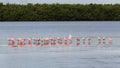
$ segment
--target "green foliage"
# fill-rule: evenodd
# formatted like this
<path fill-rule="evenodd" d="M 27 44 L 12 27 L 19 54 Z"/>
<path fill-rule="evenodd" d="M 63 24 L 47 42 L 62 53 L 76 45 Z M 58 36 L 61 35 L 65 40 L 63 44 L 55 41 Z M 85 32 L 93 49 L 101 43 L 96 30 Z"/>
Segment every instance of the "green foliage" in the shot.
<path fill-rule="evenodd" d="M 32 4 L 30 3 L 26 5 L 12 4 L 6 4 L 0 3 L 0 21 L 94 21 L 98 20 L 96 21 L 112 20 L 120 20 L 120 7 L 119 9 L 120 5 L 118 4 L 113 4 L 115 5 L 109 4 L 85 4 L 87 5 L 79 4 Z"/>

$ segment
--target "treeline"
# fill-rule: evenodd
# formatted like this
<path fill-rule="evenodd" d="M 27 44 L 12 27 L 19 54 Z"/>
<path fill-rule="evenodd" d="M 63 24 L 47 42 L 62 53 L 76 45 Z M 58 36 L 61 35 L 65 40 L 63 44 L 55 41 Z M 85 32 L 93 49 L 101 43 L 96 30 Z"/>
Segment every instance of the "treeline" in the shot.
<path fill-rule="evenodd" d="M 87 5 L 79 4 L 30 4 L 30 3 L 26 5 L 14 4 L 6 4 L 0 3 L 0 21 L 102 21 L 107 20 L 105 21 L 112 20 L 120 20 L 120 4 L 113 4 L 115 5 L 109 4 L 85 4 Z"/>

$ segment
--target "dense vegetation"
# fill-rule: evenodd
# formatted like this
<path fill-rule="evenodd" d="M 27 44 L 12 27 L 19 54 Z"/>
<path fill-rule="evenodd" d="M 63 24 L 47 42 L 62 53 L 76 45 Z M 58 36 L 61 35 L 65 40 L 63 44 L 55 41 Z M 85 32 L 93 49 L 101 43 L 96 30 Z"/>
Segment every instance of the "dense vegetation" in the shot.
<path fill-rule="evenodd" d="M 96 20 L 100 21 L 109 20 L 120 20 L 120 4 L 113 4 L 115 5 L 109 4 L 103 4 L 105 5 L 99 4 L 85 4 L 87 5 L 79 4 L 29 4 L 25 5 L 13 4 L 6 4 L 0 3 L 0 21 L 87 21 L 92 20 L 92 21 Z"/>

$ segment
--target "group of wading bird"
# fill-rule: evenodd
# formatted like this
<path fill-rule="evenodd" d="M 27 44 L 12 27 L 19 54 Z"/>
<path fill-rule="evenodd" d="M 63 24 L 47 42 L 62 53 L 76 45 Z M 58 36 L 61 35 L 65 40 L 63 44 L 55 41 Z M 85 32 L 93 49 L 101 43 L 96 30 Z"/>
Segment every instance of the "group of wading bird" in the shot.
<path fill-rule="evenodd" d="M 34 46 L 32 45 L 39 46 L 45 46 L 49 45 L 53 46 L 57 45 L 62 46 L 63 45 L 67 46 L 72 45 L 73 40 L 72 35 L 68 35 L 70 36 L 68 38 L 64 37 L 65 38 L 60 37 L 54 38 L 8 38 L 8 46 L 16 47 L 19 46 L 21 47 L 26 45 L 29 46 Z M 79 44 L 83 45 L 87 44 L 85 45 L 90 45 L 91 43 L 92 38 L 90 37 L 81 37 L 83 38 L 79 37 L 77 37 L 75 38 L 76 44 L 77 45 L 81 45 Z M 113 41 L 111 37 L 109 38 L 102 37 L 98 36 L 97 39 L 97 41 L 98 45 L 102 44 L 107 44 L 105 43 L 109 44 L 112 44 L 112 40 Z"/>

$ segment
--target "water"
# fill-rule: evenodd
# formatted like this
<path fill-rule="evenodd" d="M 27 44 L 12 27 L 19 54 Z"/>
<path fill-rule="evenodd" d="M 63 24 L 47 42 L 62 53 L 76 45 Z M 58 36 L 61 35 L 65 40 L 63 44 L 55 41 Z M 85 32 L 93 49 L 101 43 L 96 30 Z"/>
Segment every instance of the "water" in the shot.
<path fill-rule="evenodd" d="M 120 25 L 119 21 L 95 21 L 97 22 L 90 21 L 81 22 L 83 21 L 79 22 L 0 22 L 0 45 L 0 66 L 3 68 L 34 68 L 32 67 L 37 68 L 107 68 L 105 67 L 112 68 L 120 68 L 120 45 L 119 47 L 120 41 Z M 8 47 L 7 44 L 8 43 L 7 40 L 8 37 L 13 37 L 17 38 L 22 37 L 28 38 L 29 37 L 33 38 L 36 37 L 68 37 L 69 33 L 70 34 L 74 37 L 89 37 L 89 36 L 94 38 L 91 45 L 81 45 L 77 46 L 74 44 L 71 46 L 63 47 L 65 46 L 60 47 L 56 45 L 55 47 L 47 46 L 42 46 L 35 47 L 37 46 L 27 47 L 29 46 L 21 47 Z M 98 36 L 102 36 L 111 37 L 113 38 L 113 44 L 111 45 L 105 44 L 97 45 L 95 38 Z"/>
<path fill-rule="evenodd" d="M 49 37 L 54 36 L 52 37 L 59 36 L 69 36 L 67 35 L 72 34 L 74 36 L 99 36 L 97 35 L 104 36 L 119 36 L 120 32 L 119 33 L 120 27 L 119 29 L 120 25 L 119 21 L 117 22 L 109 22 L 111 21 L 106 22 L 102 21 L 104 22 L 91 22 L 87 21 L 89 22 L 0 22 L 0 32 L 1 38 L 4 38 L 5 39 L 9 37 L 47 37 L 51 36 Z"/>

